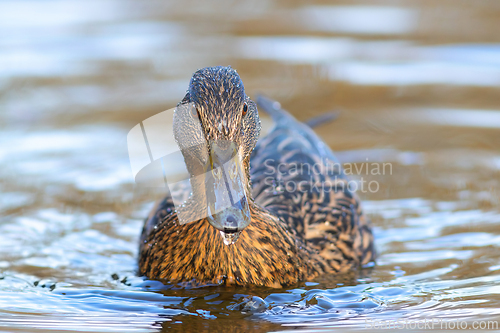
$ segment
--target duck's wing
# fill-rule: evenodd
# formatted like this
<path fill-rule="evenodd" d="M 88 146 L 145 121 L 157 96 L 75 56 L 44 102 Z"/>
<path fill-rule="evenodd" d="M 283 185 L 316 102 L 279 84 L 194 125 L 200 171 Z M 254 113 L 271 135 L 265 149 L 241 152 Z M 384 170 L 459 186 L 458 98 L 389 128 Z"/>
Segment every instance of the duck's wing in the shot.
<path fill-rule="evenodd" d="M 331 150 L 314 132 L 309 126 L 298 121 L 281 107 L 279 103 L 263 96 L 258 96 L 257 101 L 260 108 L 271 116 L 274 122 L 274 127 L 266 136 L 260 139 L 251 157 L 251 165 L 252 193 L 255 201 L 275 214 L 304 240 L 307 245 L 317 249 L 321 255 L 331 261 L 331 267 L 341 267 L 347 263 L 366 263 L 373 259 L 373 241 L 369 222 L 363 215 L 358 198 L 349 187 L 349 181 L 345 175 L 340 163 Z"/>
<path fill-rule="evenodd" d="M 260 190 L 268 190 L 276 184 L 278 193 L 284 180 L 302 182 L 317 178 L 317 180 L 323 182 L 334 179 L 346 179 L 340 163 L 331 150 L 308 125 L 300 122 L 285 110 L 281 108 L 281 104 L 259 94 L 257 101 L 259 107 L 272 117 L 274 126 L 267 135 L 259 140 L 251 157 L 251 173 L 254 190 L 257 191 L 255 198 L 260 198 L 262 194 Z M 312 125 L 318 125 L 319 120 L 329 121 L 331 117 L 320 116 L 311 121 Z M 273 193 L 267 192 L 269 196 Z M 294 186 L 290 182 L 290 187 Z"/>
<path fill-rule="evenodd" d="M 289 139 L 292 134 L 296 140 L 295 146 L 305 149 L 311 154 L 321 158 L 326 162 L 339 163 L 332 151 L 317 135 L 311 128 L 322 124 L 320 123 L 330 121 L 336 117 L 337 113 L 328 113 L 314 118 L 310 120 L 305 124 L 300 122 L 284 109 L 282 109 L 280 103 L 262 95 L 258 95 L 257 100 L 258 106 L 272 117 L 275 126 L 267 136 L 275 136 L 278 140 L 277 141 Z"/>

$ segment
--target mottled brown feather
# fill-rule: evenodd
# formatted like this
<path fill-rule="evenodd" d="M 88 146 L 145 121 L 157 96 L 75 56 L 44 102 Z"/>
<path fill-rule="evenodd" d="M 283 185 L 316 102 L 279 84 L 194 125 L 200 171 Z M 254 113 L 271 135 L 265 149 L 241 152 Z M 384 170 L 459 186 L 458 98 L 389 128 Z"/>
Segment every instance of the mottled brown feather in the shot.
<path fill-rule="evenodd" d="M 197 75 L 198 88 L 191 86 L 187 96 L 192 102 L 194 93 L 202 110 L 202 122 L 208 139 L 212 139 L 221 133 L 216 130 L 220 122 L 229 129 L 222 131 L 225 136 L 241 142 L 245 149 L 244 162 L 250 189 L 253 197 L 250 201 L 251 223 L 242 232 L 235 244 L 225 245 L 219 232 L 205 219 L 183 225 L 179 224 L 172 199 L 168 196 L 156 206 L 145 222 L 141 238 L 139 254 L 139 270 L 141 275 L 174 283 L 257 285 L 273 287 L 283 287 L 327 273 L 334 274 L 348 271 L 374 260 L 373 238 L 369 221 L 363 214 L 359 200 L 346 186 L 347 180 L 340 170 L 328 170 L 324 164 L 325 155 L 317 146 L 322 144 L 314 136 L 302 135 L 302 124 L 283 126 L 277 125 L 273 131 L 259 141 L 251 157 L 254 139 L 246 136 L 255 136 L 258 118 L 256 110 L 249 110 L 250 116 L 242 120 L 237 110 L 244 101 L 251 102 L 244 92 L 242 83 L 234 70 L 221 67 L 205 69 L 209 74 Z M 294 164 L 320 165 L 319 172 L 310 174 L 295 174 L 290 166 Z M 300 183 L 304 185 L 301 191 L 291 191 L 275 185 L 281 181 Z M 316 189 L 314 184 L 327 182 L 333 185 L 328 193 Z M 281 163 L 283 172 L 269 175 L 270 168 Z M 197 205 L 196 200 L 190 200 L 186 205 Z M 206 75 L 212 80 L 207 84 Z M 252 111 L 256 119 L 252 121 Z M 234 125 L 244 122 L 240 127 Z"/>

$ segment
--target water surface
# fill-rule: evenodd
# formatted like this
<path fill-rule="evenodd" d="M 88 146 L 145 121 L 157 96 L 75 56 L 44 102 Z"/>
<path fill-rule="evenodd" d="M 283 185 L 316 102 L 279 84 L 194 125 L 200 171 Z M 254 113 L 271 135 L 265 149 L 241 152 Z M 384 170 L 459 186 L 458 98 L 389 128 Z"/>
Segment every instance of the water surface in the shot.
<path fill-rule="evenodd" d="M 241 3 L 94 1 L 48 1 L 5 1 L 0 4 L 0 238 L 0 330 L 22 332 L 82 331 L 95 332 L 184 331 L 212 329 L 219 331 L 261 331 L 362 329 L 376 322 L 402 320 L 439 320 L 446 322 L 500 321 L 500 42 L 497 35 L 500 7 L 493 1 L 419 3 L 382 1 L 289 3 L 265 0 Z M 231 64 L 240 74 L 251 98 L 261 91 L 276 99 L 301 121 L 328 111 L 341 110 L 339 120 L 316 128 L 318 133 L 336 152 L 342 162 L 367 168 L 350 176 L 357 181 L 377 182 L 377 191 L 359 192 L 366 212 L 373 221 L 378 255 L 377 265 L 343 276 L 323 276 L 285 289 L 218 287 L 186 289 L 136 277 L 137 244 L 143 220 L 160 193 L 134 187 L 127 151 L 126 133 L 140 121 L 174 106 L 183 96 L 192 73 L 199 67 Z M 390 172 L 370 173 L 370 163 L 391 163 Z"/>

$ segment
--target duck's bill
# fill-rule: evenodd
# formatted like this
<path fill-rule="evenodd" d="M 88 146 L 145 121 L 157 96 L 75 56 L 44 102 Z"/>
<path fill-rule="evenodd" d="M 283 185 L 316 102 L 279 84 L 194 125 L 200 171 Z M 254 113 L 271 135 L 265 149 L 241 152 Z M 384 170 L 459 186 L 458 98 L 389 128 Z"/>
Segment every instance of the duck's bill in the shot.
<path fill-rule="evenodd" d="M 242 162 L 238 154 L 238 147 L 233 141 L 212 141 L 209 146 L 209 160 L 207 164 L 205 182 L 205 186 L 207 202 L 207 210 L 208 220 L 213 227 L 227 234 L 238 233 L 250 224 L 250 213 L 248 201 L 245 190 L 247 181 L 244 175 Z"/>

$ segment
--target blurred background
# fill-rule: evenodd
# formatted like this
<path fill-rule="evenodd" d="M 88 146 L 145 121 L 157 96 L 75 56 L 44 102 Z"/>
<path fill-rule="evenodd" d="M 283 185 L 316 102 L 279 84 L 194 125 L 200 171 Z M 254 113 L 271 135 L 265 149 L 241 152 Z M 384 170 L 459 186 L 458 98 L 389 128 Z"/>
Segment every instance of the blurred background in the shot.
<path fill-rule="evenodd" d="M 417 318 L 432 317 L 499 320 L 500 294 L 500 2 L 492 0 L 315 1 L 118 1 L 6 0 L 0 2 L 0 329 L 35 331 L 69 330 L 130 331 L 197 328 L 278 330 L 311 325 L 322 327 L 363 327 L 365 318 Z M 261 92 L 277 100 L 300 121 L 333 110 L 341 110 L 339 119 L 316 129 L 344 163 L 391 162 L 392 174 L 352 176 L 381 184 L 378 192 L 359 193 L 365 203 L 365 210 L 374 222 L 379 259 L 368 275 L 341 282 L 326 279 L 291 290 L 216 291 L 209 289 L 185 292 L 158 291 L 159 286 L 135 277 L 137 242 L 143 219 L 158 195 L 134 188 L 126 146 L 126 134 L 135 124 L 174 105 L 183 98 L 192 73 L 203 66 L 230 65 L 239 72 L 250 98 Z M 250 316 L 227 308 L 241 300 L 242 295 L 256 295 L 267 301 L 268 311 Z"/>

